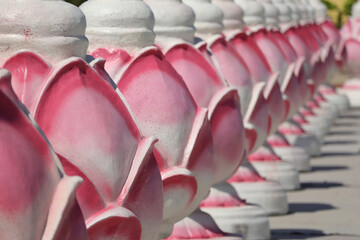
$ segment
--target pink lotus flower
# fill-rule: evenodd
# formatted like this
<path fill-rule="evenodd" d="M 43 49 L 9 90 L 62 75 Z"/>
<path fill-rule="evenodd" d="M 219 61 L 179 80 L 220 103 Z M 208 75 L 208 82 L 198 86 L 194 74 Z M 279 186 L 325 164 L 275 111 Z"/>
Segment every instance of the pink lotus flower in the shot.
<path fill-rule="evenodd" d="M 328 37 L 331 42 L 332 45 L 334 49 L 335 52 L 337 49 L 341 39 L 341 36 L 338 29 L 336 27 L 331 20 L 327 20 L 322 23 L 321 24 L 322 29 L 324 32 Z"/>
<path fill-rule="evenodd" d="M 87 240 L 88 238 L 83 217 L 75 196 L 78 188 L 82 181 L 79 177 L 70 177 L 65 174 L 59 160 L 54 152 L 49 146 L 47 141 L 41 132 L 25 113 L 24 108 L 17 98 L 11 87 L 11 77 L 9 72 L 2 69 L 0 73 L 0 149 L 1 159 L 0 164 L 3 171 L 0 177 L 0 188 L 2 192 L 0 199 L 0 239 L 23 239 Z"/>
<path fill-rule="evenodd" d="M 180 220 L 191 213 L 207 195 L 214 179 L 215 169 L 213 155 L 213 145 L 211 133 L 211 127 L 208 120 L 208 114 L 206 110 L 198 107 L 181 77 L 164 57 L 160 50 L 153 47 L 149 47 L 141 50 L 133 56 L 120 49 L 109 48 L 96 50 L 91 54 L 95 57 L 101 57 L 107 60 L 105 68 L 117 85 L 132 109 L 141 129 L 144 134 L 156 136 L 159 140 L 155 148 L 155 156 L 160 168 L 164 191 L 164 199 L 163 234 L 169 234 L 174 223 Z"/>
<path fill-rule="evenodd" d="M 272 71 L 268 61 L 267 62 L 266 57 L 260 49 L 257 43 L 252 38 L 248 36 L 244 33 L 240 33 L 228 37 L 230 41 L 236 49 L 238 53 L 242 56 L 244 62 L 245 62 L 250 74 L 253 78 L 255 83 L 259 83 L 261 82 L 266 83 L 264 89 L 264 99 L 265 97 L 268 113 L 268 127 L 266 131 L 268 135 L 275 132 L 278 126 L 285 118 L 285 114 L 288 110 L 283 102 L 283 96 L 281 92 L 279 81 L 279 72 L 275 71 Z"/>
<path fill-rule="evenodd" d="M 70 58 L 53 67 L 46 63 L 42 58 L 31 52 L 20 52 L 5 62 L 4 67 L 12 71 L 14 77 L 12 83 L 17 95 L 28 107 L 54 147 L 68 175 L 80 176 L 85 180 L 77 191 L 77 198 L 85 218 L 90 239 L 120 238 L 133 239 L 156 239 L 161 224 L 163 204 L 162 185 L 159 170 L 152 152 L 155 138 L 143 138 L 123 97 L 90 66 L 80 58 Z M 101 62 L 95 62 L 95 68 L 101 69 Z"/>
<path fill-rule="evenodd" d="M 223 36 L 215 36 L 206 44 L 202 44 L 198 45 L 198 48 L 204 57 L 209 59 L 213 64 L 218 72 L 219 75 L 223 77 L 229 86 L 236 88 L 240 96 L 244 96 L 240 100 L 242 104 L 242 111 L 244 114 L 245 140 L 245 148 L 248 152 L 256 147 L 263 142 L 266 136 L 268 128 L 268 116 L 267 107 L 263 95 L 263 87 L 254 87 L 261 83 L 256 83 L 253 88 L 253 82 L 248 69 L 245 63 L 232 44 L 227 41 Z M 207 49 L 211 49 L 211 57 Z M 257 105 L 256 102 L 262 103 Z M 253 89 L 260 89 L 258 91 Z M 259 107 L 254 108 L 255 105 Z M 248 109 L 250 105 L 252 107 Z"/>
<path fill-rule="evenodd" d="M 352 18 L 346 22 L 340 31 L 342 39 L 339 46 L 337 53 L 337 57 L 339 60 L 339 56 L 343 56 L 342 69 L 353 75 L 359 75 L 360 73 L 360 27 L 359 29 L 360 23 L 360 18 Z"/>
<path fill-rule="evenodd" d="M 198 105 L 209 109 L 208 118 L 210 122 L 214 145 L 215 173 L 214 184 L 223 181 L 232 176 L 242 162 L 244 153 L 244 128 L 242 120 L 239 97 L 235 88 L 228 87 L 225 81 L 219 77 L 215 70 L 211 65 L 196 48 L 186 43 L 171 44 L 163 50 L 167 59 L 182 77 L 194 99 Z"/>

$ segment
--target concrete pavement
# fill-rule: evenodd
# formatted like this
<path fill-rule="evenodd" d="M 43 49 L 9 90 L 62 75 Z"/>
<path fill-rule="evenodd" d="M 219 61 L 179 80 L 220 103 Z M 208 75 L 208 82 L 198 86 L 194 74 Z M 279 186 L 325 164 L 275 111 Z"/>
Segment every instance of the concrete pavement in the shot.
<path fill-rule="evenodd" d="M 335 122 L 329 133 L 326 137 L 322 150 L 322 156 L 312 159 L 312 172 L 301 174 L 302 189 L 300 191 L 288 192 L 288 198 L 290 205 L 290 214 L 283 216 L 278 216 L 270 217 L 270 223 L 272 231 L 272 239 L 295 239 L 338 240 L 342 239 L 347 240 L 351 240 L 360 239 L 360 109 L 354 109 L 343 112 Z"/>

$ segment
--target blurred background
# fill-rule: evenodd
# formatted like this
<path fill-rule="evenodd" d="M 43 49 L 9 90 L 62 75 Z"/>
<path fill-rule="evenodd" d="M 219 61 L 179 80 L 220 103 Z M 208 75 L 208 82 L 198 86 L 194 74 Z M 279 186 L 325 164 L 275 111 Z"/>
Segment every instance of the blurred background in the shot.
<path fill-rule="evenodd" d="M 347 19 L 351 14 L 351 9 L 352 5 L 358 0 L 322 0 L 323 3 L 327 5 L 329 15 L 333 20 L 336 26 L 339 28 L 341 27 L 343 23 L 345 23 Z M 66 0 L 66 1 L 75 5 L 78 6 L 87 0 Z"/>

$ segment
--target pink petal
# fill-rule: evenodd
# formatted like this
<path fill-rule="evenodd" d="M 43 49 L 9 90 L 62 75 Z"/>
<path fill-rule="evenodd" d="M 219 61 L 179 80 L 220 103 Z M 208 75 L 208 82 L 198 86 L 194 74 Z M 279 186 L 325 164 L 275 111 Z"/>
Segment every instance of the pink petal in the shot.
<path fill-rule="evenodd" d="M 120 207 L 109 207 L 100 212 L 95 216 L 90 219 L 88 219 L 86 223 L 88 230 L 90 240 L 116 239 L 127 240 L 140 240 L 142 232 L 140 223 L 137 217 L 130 211 L 124 208 Z"/>
<path fill-rule="evenodd" d="M 213 183 L 215 171 L 213 142 L 210 122 L 209 124 L 207 109 L 198 109 L 197 115 L 192 128 L 191 134 L 188 141 L 184 154 L 183 166 L 190 170 L 196 178 L 198 189 L 193 203 L 191 207 L 189 214 L 197 207 L 200 201 L 204 199 L 207 195 L 209 189 Z"/>
<path fill-rule="evenodd" d="M 102 210 L 105 206 L 105 204 L 101 198 L 98 191 L 93 184 L 89 178 L 85 175 L 83 171 L 73 163 L 72 163 L 61 155 L 59 157 L 66 173 L 69 176 L 78 176 L 83 179 L 83 183 L 79 187 L 76 193 L 78 201 L 80 205 L 85 218 L 86 219 L 90 217 L 97 212 Z"/>
<path fill-rule="evenodd" d="M 268 111 L 267 107 L 266 102 L 263 95 L 263 90 L 265 83 L 258 83 L 254 86 L 252 94 L 252 98 L 249 105 L 247 113 L 244 118 L 244 124 L 246 132 L 246 139 L 252 140 L 248 146 L 247 151 L 249 153 L 261 145 L 267 135 L 268 123 Z"/>
<path fill-rule="evenodd" d="M 282 97 L 282 95 L 278 81 L 278 77 L 276 75 L 268 81 L 264 93 L 264 95 L 266 102 L 268 110 L 269 116 L 271 120 L 271 124 L 269 124 L 268 129 L 268 133 L 273 133 L 276 131 L 277 127 L 282 121 L 284 117 L 285 112 L 284 105 Z"/>
<path fill-rule="evenodd" d="M 47 220 L 48 212 L 56 186 L 60 180 L 59 173 L 54 161 L 52 153 L 45 140 L 35 127 L 31 123 L 25 114 L 0 90 L 0 156 L 1 154 L 0 168 L 4 170 L 0 176 L 0 189 L 2 193 L 0 196 L 0 219 L 2 219 L 0 225 L 0 239 L 40 239 Z"/>
<path fill-rule="evenodd" d="M 157 149 L 166 161 L 166 167 L 177 166 L 182 165 L 183 154 L 196 114 L 196 105 L 185 84 L 179 75 L 158 49 L 152 48 L 138 54 L 127 67 L 120 79 L 116 80 L 118 87 L 123 94 L 134 114 L 144 135 L 149 136 L 155 136 L 160 140 L 157 144 Z"/>
<path fill-rule="evenodd" d="M 9 70 L 12 74 L 12 86 L 16 94 L 20 100 L 25 106 L 31 110 L 33 109 L 35 103 L 36 97 L 40 92 L 51 69 L 51 66 L 47 63 L 39 56 L 32 52 L 21 52 L 8 59 L 5 63 L 3 67 Z"/>
<path fill-rule="evenodd" d="M 113 88 L 107 83 L 86 63 L 80 59 L 73 58 L 66 61 L 63 65 L 54 70 L 39 100 L 35 113 L 35 118 L 46 134 L 57 152 L 76 165 L 86 174 L 97 189 L 106 203 L 117 200 L 131 167 L 131 161 L 135 155 L 140 136 L 137 128 L 127 108 Z"/>
<path fill-rule="evenodd" d="M 162 222 L 163 205 L 164 195 L 163 197 L 162 181 L 160 173 L 155 159 L 153 153 L 153 147 L 155 143 L 155 138 L 146 138 L 141 140 L 128 177 L 120 197 L 118 200 L 118 204 L 130 210 L 139 218 L 142 228 L 143 239 L 155 239 L 160 229 L 159 229 Z"/>
<path fill-rule="evenodd" d="M 213 137 L 216 171 L 215 182 L 220 182 L 230 177 L 237 169 L 242 162 L 245 142 L 245 135 L 239 103 L 239 97 L 235 88 L 225 88 L 215 94 L 209 106 L 209 116 Z"/>
<path fill-rule="evenodd" d="M 177 44 L 167 51 L 165 55 L 167 59 L 181 76 L 189 89 L 197 104 L 202 107 L 207 107 L 211 99 L 218 89 L 222 87 L 223 83 L 214 69 L 198 50 L 191 46 L 187 44 Z"/>
<path fill-rule="evenodd" d="M 265 81 L 269 78 L 271 73 L 271 69 L 265 57 L 251 37 L 244 33 L 240 33 L 230 39 L 230 41 L 235 47 L 237 51 L 245 61 L 248 68 L 255 82 L 256 83 Z"/>
<path fill-rule="evenodd" d="M 116 78 L 116 77 L 118 73 L 128 62 L 131 58 L 129 54 L 125 51 L 117 48 L 102 48 L 95 50 L 91 55 L 95 58 L 101 58 L 106 59 L 105 68 L 107 72 L 112 78 Z"/>
<path fill-rule="evenodd" d="M 49 212 L 49 216 L 47 220 L 46 227 L 42 239 L 65 240 L 69 240 L 88 239 L 88 235 L 85 224 L 83 216 L 79 206 L 76 200 L 76 191 L 77 187 L 81 184 L 82 180 L 78 177 L 66 177 L 62 178 L 56 190 Z"/>

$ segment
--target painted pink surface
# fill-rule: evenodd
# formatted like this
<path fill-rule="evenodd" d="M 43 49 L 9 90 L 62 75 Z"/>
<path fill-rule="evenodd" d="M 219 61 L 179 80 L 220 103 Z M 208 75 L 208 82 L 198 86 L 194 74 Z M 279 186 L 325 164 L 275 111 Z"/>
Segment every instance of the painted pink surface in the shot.
<path fill-rule="evenodd" d="M 253 32 L 251 33 L 251 37 L 256 43 L 260 50 L 264 55 L 273 72 L 277 72 L 281 75 L 279 81 L 282 82 L 285 75 L 288 67 L 288 63 L 286 58 L 285 58 L 284 54 L 276 41 L 272 33 L 264 29 L 260 29 L 259 31 Z"/>
<path fill-rule="evenodd" d="M 313 99 L 309 101 L 306 103 L 306 106 L 312 110 L 317 109 L 321 108 L 320 107 L 319 103 Z"/>
<path fill-rule="evenodd" d="M 238 52 L 244 60 L 255 83 L 260 82 L 266 82 L 267 84 L 264 93 L 268 108 L 269 116 L 269 125 L 268 132 L 271 133 L 275 131 L 280 122 L 284 120 L 285 115 L 288 111 L 287 106 L 283 103 L 282 95 L 278 81 L 279 74 L 272 72 L 270 67 L 266 58 L 261 51 L 254 40 L 251 37 L 244 33 L 240 33 L 230 37 L 229 41 L 233 44 Z"/>
<path fill-rule="evenodd" d="M 293 48 L 296 53 L 298 58 L 303 57 L 304 61 L 303 65 L 303 69 L 305 76 L 306 80 L 310 75 L 312 70 L 312 68 L 310 61 L 312 56 L 312 53 L 304 41 L 299 35 L 299 29 L 294 27 L 290 27 L 284 34 Z"/>
<path fill-rule="evenodd" d="M 285 58 L 288 63 L 295 63 L 298 59 L 298 57 L 294 49 L 290 43 L 289 42 L 285 35 L 278 31 L 273 30 L 271 33 L 273 39 L 277 44 L 277 45 L 280 49 L 285 57 Z"/>
<path fill-rule="evenodd" d="M 265 97 L 267 103 L 269 116 L 269 124 L 268 133 L 273 133 L 281 122 L 286 118 L 290 110 L 296 107 L 294 105 L 296 101 L 296 93 L 289 90 L 295 90 L 296 87 L 288 87 L 289 84 L 296 84 L 296 78 L 285 79 L 286 76 L 290 78 L 291 74 L 285 74 L 288 70 L 286 60 L 275 38 L 272 33 L 267 31 L 264 29 L 260 29 L 259 31 L 251 33 L 252 44 L 256 44 L 256 48 L 258 53 L 261 57 L 262 61 L 268 63 L 267 67 L 268 71 L 273 73 L 265 80 L 267 84 L 264 91 Z M 289 101 L 284 103 L 282 93 L 280 88 L 283 84 L 283 90 L 287 89 L 287 92 Z M 251 56 L 250 54 L 246 60 L 251 62 Z M 256 67 L 252 66 L 253 71 L 255 71 Z M 236 46 L 241 47 L 240 43 Z"/>
<path fill-rule="evenodd" d="M 329 85 L 321 85 L 318 90 L 321 94 L 325 95 L 329 94 L 330 95 L 337 94 L 336 91 L 337 90 L 333 87 Z"/>
<path fill-rule="evenodd" d="M 169 240 L 192 239 L 214 239 L 223 237 L 228 235 L 219 229 L 214 221 L 211 216 L 197 209 L 197 210 L 188 217 L 181 221 L 175 224 L 174 229 L 171 236 L 165 239 Z"/>
<path fill-rule="evenodd" d="M 190 92 L 199 106 L 209 108 L 209 112 L 208 117 L 210 121 L 214 145 L 215 165 L 215 177 L 214 182 L 219 182 L 228 178 L 234 173 L 241 163 L 243 158 L 244 144 L 244 130 L 240 108 L 240 101 L 235 89 L 230 88 L 225 85 L 219 77 L 214 69 L 210 64 L 202 55 L 199 50 L 187 44 L 176 44 L 167 50 L 165 54 L 166 58 L 181 76 L 188 87 Z"/>
<path fill-rule="evenodd" d="M 270 153 L 263 152 L 257 151 L 247 157 L 250 162 L 268 162 L 281 161 L 281 158 L 274 154 Z"/>
<path fill-rule="evenodd" d="M 299 124 L 301 125 L 302 124 L 308 124 L 308 122 L 305 117 L 308 116 L 314 116 L 312 115 L 305 115 L 307 114 L 302 115 L 303 113 L 301 114 L 296 114 L 293 116 L 293 120 Z"/>
<path fill-rule="evenodd" d="M 356 18 L 353 18 L 346 23 L 341 30 L 342 41 L 341 41 L 338 53 L 339 54 L 343 52 L 343 58 L 344 56 L 342 68 L 351 74 L 356 76 L 360 74 L 360 69 L 359 71 L 360 63 L 360 25 L 360 19 Z"/>
<path fill-rule="evenodd" d="M 155 155 L 162 175 L 164 192 L 164 210 L 163 223 L 168 225 L 176 222 L 188 215 L 199 205 L 201 200 L 205 198 L 214 179 L 215 170 L 211 126 L 208 120 L 208 114 L 206 110 L 198 107 L 182 78 L 165 58 L 159 49 L 153 47 L 144 49 L 133 56 L 127 57 L 122 50 L 104 49 L 95 52 L 97 57 L 104 57 L 107 61 L 105 67 L 119 88 L 133 112 L 143 134 L 156 136 L 160 141 L 156 144 Z"/>
<path fill-rule="evenodd" d="M 278 75 L 277 75 L 272 78 L 269 79 L 266 86 L 264 90 L 264 95 L 266 102 L 266 103 L 268 110 L 268 120 L 269 118 L 267 133 L 269 135 L 275 132 L 280 123 L 283 121 L 286 116 L 285 114 L 287 110 L 286 111 L 286 106 L 283 100 L 282 91 L 281 93 L 280 86 L 278 80 Z"/>
<path fill-rule="evenodd" d="M 297 28 L 291 28 L 284 33 L 295 51 L 298 57 L 301 57 L 305 60 L 298 74 L 298 80 L 299 92 L 300 96 L 303 96 L 302 102 L 309 99 L 310 97 L 314 95 L 316 89 L 326 78 L 326 74 L 324 74 L 324 64 L 320 61 L 319 57 L 319 50 L 315 40 L 311 33 L 302 27 Z M 316 78 L 316 82 L 311 82 L 307 80 L 311 78 Z"/>
<path fill-rule="evenodd" d="M 208 43 L 207 46 L 211 53 L 211 60 L 213 61 L 217 71 L 225 80 L 229 86 L 236 88 L 239 94 L 241 106 L 241 111 L 243 115 L 245 115 L 251 96 L 251 91 L 253 84 L 252 78 L 247 67 L 245 62 L 235 49 L 232 44 L 227 41 L 224 36 L 214 36 Z M 209 53 L 207 50 L 206 52 L 202 52 L 205 56 L 209 58 Z"/>
<path fill-rule="evenodd" d="M 221 36 L 212 39 L 208 46 L 218 64 L 220 65 L 218 71 L 222 73 L 227 70 L 229 70 L 225 78 L 229 85 L 236 88 L 238 91 L 240 96 L 244 96 L 241 100 L 249 99 L 250 101 L 246 106 L 247 110 L 244 119 L 246 146 L 247 151 L 249 152 L 258 147 L 265 139 L 268 129 L 270 123 L 267 110 L 266 100 L 264 99 L 263 90 L 265 83 L 256 83 L 254 87 L 252 88 L 253 83 L 248 81 L 252 81 L 249 71 L 244 60 L 240 56 L 234 46 L 223 37 Z M 239 70 L 243 70 L 242 74 L 247 74 L 240 77 L 236 74 L 235 74 Z M 201 52 L 206 56 L 209 54 L 206 50 Z M 242 102 L 242 107 L 245 105 Z M 249 94 L 251 90 L 251 95 Z"/>
<path fill-rule="evenodd" d="M 252 81 L 250 73 L 244 60 L 238 53 L 234 47 L 223 37 L 219 37 L 210 43 L 208 45 L 220 65 L 221 71 L 224 75 L 225 78 L 230 85 L 233 86 L 240 87 L 238 88 L 248 87 L 252 85 Z"/>
<path fill-rule="evenodd" d="M 82 59 L 70 58 L 51 68 L 48 74 L 41 79 L 44 83 L 32 86 L 30 80 L 23 92 L 28 88 L 33 89 L 40 86 L 31 96 L 35 96 L 28 103 L 35 118 L 53 145 L 56 152 L 59 156 L 67 174 L 82 177 L 84 182 L 77 191 L 77 197 L 82 211 L 85 217 L 90 239 L 102 239 L 106 237 L 114 237 L 123 232 L 129 237 L 138 236 L 142 239 L 151 239 L 157 236 L 161 224 L 163 204 L 162 185 L 160 173 L 152 151 L 155 140 L 151 138 L 142 138 L 128 108 L 119 95 L 108 82 L 101 78 L 99 74 Z M 20 63 L 24 62 L 26 65 L 20 67 L 23 71 L 15 75 L 12 83 L 17 84 L 33 78 L 28 76 L 26 69 L 32 69 L 32 65 L 37 66 L 44 61 L 33 53 L 28 52 L 13 57 L 5 63 L 12 71 L 16 72 L 16 64 L 10 64 L 18 59 Z M 121 222 L 118 228 L 113 227 Z"/>
<path fill-rule="evenodd" d="M 259 48 L 251 37 L 244 32 L 242 32 L 232 36 L 231 36 L 229 40 L 233 45 L 244 60 L 255 83 L 260 82 L 265 82 L 272 76 L 272 71 L 265 57 Z"/>
<path fill-rule="evenodd" d="M 254 86 L 252 93 L 252 97 L 251 101 L 249 105 L 248 111 L 244 119 L 245 127 L 245 136 L 247 141 L 247 145 L 246 149 L 249 154 L 253 151 L 257 149 L 265 140 L 267 136 L 267 131 L 269 127 L 269 118 L 267 106 L 266 101 L 264 97 L 263 90 L 265 83 L 259 83 Z"/>
<path fill-rule="evenodd" d="M 287 141 L 283 135 L 279 135 L 275 134 L 277 135 L 272 135 L 268 137 L 267 142 L 268 142 L 270 146 L 275 147 L 289 147 L 291 146 L 288 141 Z"/>
<path fill-rule="evenodd" d="M 169 49 L 164 52 L 166 58 L 180 75 L 181 75 L 184 81 L 190 92 L 194 98 L 197 104 L 202 107 L 207 107 L 213 97 L 216 93 L 218 91 L 225 86 L 223 81 L 219 77 L 217 73 L 214 68 L 210 64 L 203 56 L 199 50 L 188 44 L 176 44 Z"/>
<path fill-rule="evenodd" d="M 30 120 L 23 110 L 11 87 L 11 76 L 6 70 L 0 70 L 0 150 L 1 158 L 0 165 L 4 170 L 0 177 L 0 188 L 2 192 L 0 199 L 0 239 L 67 239 L 88 239 L 83 216 L 75 197 L 77 187 L 82 183 L 80 178 L 66 176 L 59 161 L 42 134 Z"/>
<path fill-rule="evenodd" d="M 257 173 L 257 172 L 252 169 L 246 167 L 240 166 L 240 167 L 236 173 L 229 179 L 227 181 L 228 183 L 241 182 L 258 182 L 267 181 L 262 177 Z"/>
<path fill-rule="evenodd" d="M 226 191 L 222 190 L 218 190 L 216 187 L 212 188 L 212 189 L 208 197 L 204 200 L 202 202 L 200 205 L 200 209 L 207 208 L 211 208 L 236 207 L 240 207 L 246 205 L 246 201 L 240 198 L 234 189 L 230 186 L 228 187 Z M 227 183 L 220 183 L 225 186 L 229 184 Z"/>
<path fill-rule="evenodd" d="M 282 134 L 285 135 L 291 134 L 292 135 L 301 135 L 305 134 L 305 132 L 302 128 L 295 124 L 292 124 L 288 123 L 287 124 L 283 124 L 279 127 L 278 131 Z M 300 115 L 300 116 L 297 114 L 293 116 L 297 118 L 297 121 L 301 121 L 299 119 L 301 118 L 302 123 L 307 123 L 306 119 L 304 118 Z"/>

